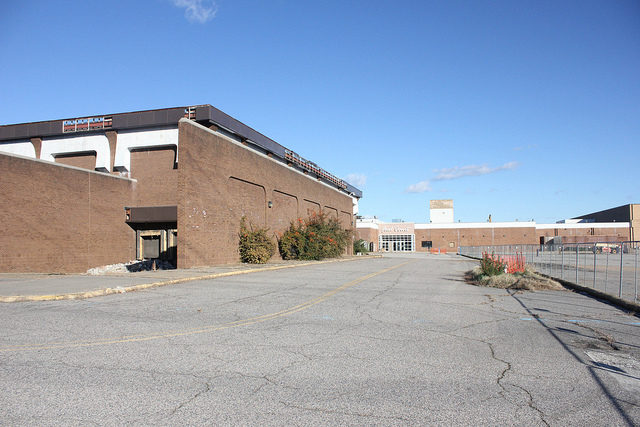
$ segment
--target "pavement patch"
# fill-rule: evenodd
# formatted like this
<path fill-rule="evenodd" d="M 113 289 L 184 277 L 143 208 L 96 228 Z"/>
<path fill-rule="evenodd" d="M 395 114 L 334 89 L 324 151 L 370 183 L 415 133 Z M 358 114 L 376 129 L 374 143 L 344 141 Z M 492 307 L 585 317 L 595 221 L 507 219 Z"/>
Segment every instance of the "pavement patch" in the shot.
<path fill-rule="evenodd" d="M 113 337 L 90 341 L 83 340 L 79 341 L 19 345 L 4 347 L 0 347 L 0 353 L 20 351 L 87 347 L 116 344 L 139 342 L 185 336 L 212 332 L 260 323 L 278 318 L 285 317 L 306 310 L 311 307 L 323 302 L 336 294 L 372 278 L 404 266 L 412 261 L 408 261 L 365 275 L 346 283 L 319 296 L 283 310 L 234 321 L 183 330 L 153 332 L 148 334 L 133 335 L 122 337 Z"/>

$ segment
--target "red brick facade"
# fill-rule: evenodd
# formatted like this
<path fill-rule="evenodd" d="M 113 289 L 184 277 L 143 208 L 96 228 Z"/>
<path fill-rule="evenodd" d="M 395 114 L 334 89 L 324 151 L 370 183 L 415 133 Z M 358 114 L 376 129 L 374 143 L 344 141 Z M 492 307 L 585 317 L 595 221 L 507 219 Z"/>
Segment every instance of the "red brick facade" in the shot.
<path fill-rule="evenodd" d="M 432 248 L 453 252 L 457 251 L 459 246 L 490 246 L 545 243 L 555 237 L 561 237 L 556 241 L 564 243 L 589 243 L 615 241 L 625 241 L 630 239 L 633 228 L 627 224 L 614 227 L 609 224 L 605 226 L 597 223 L 581 224 L 579 228 L 568 224 L 547 225 L 537 226 L 532 223 L 524 223 L 520 226 L 500 226 L 500 222 L 489 225 L 465 225 L 440 227 L 430 224 L 426 228 L 416 224 L 414 234 L 416 251 L 428 251 Z M 385 225 L 364 224 L 356 230 L 356 238 L 373 243 L 378 251 L 378 238 L 381 233 L 380 229 Z"/>
<path fill-rule="evenodd" d="M 536 235 L 534 227 L 511 228 L 462 228 L 452 229 L 448 228 L 440 229 L 415 229 L 416 251 L 427 251 L 428 249 L 422 247 L 422 241 L 431 241 L 433 248 L 447 249 L 447 251 L 457 251 L 458 246 L 506 245 L 513 244 L 536 244 Z"/>

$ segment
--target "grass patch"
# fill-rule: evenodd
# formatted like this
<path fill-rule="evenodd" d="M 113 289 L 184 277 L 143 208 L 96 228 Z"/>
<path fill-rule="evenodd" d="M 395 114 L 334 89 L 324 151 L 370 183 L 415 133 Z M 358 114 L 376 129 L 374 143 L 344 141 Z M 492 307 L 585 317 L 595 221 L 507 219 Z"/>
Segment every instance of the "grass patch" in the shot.
<path fill-rule="evenodd" d="M 560 283 L 542 276 L 536 273 L 527 266 L 524 271 L 511 274 L 505 273 L 494 275 L 488 275 L 483 272 L 482 267 L 479 266 L 468 272 L 465 276 L 467 282 L 476 285 L 503 289 L 526 290 L 563 290 L 564 288 Z"/>

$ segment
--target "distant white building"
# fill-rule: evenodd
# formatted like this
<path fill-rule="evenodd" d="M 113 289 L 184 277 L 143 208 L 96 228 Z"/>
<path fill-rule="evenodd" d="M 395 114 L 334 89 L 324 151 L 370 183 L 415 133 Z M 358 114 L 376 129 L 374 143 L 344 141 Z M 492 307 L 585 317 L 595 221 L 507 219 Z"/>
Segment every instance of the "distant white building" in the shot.
<path fill-rule="evenodd" d="M 454 222 L 453 200 L 449 199 L 443 200 L 430 200 L 430 222 L 434 224 L 446 224 Z"/>

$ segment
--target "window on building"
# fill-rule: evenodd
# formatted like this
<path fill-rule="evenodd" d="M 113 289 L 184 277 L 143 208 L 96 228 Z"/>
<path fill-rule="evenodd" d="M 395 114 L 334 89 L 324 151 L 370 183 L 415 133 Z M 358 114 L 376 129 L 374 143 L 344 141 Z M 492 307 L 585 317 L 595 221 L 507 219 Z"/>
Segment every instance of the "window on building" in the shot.
<path fill-rule="evenodd" d="M 421 243 L 421 247 L 424 248 L 431 248 L 432 246 L 432 241 L 422 241 Z"/>

